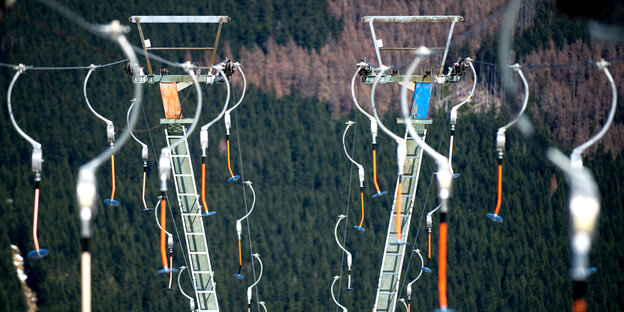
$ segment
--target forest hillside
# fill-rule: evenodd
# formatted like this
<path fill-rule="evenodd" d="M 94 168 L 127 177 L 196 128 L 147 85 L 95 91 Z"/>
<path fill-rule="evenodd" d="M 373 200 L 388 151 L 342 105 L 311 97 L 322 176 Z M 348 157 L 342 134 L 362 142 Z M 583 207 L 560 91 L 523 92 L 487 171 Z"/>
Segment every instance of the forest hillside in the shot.
<path fill-rule="evenodd" d="M 339 300 L 351 311 L 371 311 L 393 197 L 388 195 L 373 200 L 369 121 L 351 105 L 349 82 L 361 58 L 376 63 L 368 26 L 359 20 L 365 15 L 463 15 L 464 21 L 456 26 L 447 66 L 460 57 L 475 57 L 478 77 L 474 100 L 461 110 L 456 129 L 453 166 L 460 175 L 453 184 L 449 221 L 448 262 L 449 307 L 462 311 L 568 311 L 572 299 L 569 272 L 568 187 L 563 175 L 544 159 L 542 149 L 523 139 L 515 128 L 508 130 L 503 186 L 502 225 L 484 218 L 496 206 L 496 130 L 515 116 L 516 104 L 503 99 L 495 62 L 498 33 L 505 1 L 308 1 L 305 5 L 287 0 L 229 1 L 176 1 L 63 1 L 69 8 L 92 23 L 106 23 L 116 19 L 131 27 L 128 40 L 140 46 L 138 31 L 127 19 L 133 15 L 229 15 L 233 20 L 223 26 L 218 62 L 229 57 L 241 63 L 249 84 L 243 103 L 232 114 L 231 157 L 233 170 L 254 183 L 257 199 L 254 212 L 244 224 L 242 281 L 232 278 L 238 267 L 235 221 L 248 209 L 251 195 L 241 183 L 229 184 L 224 124 L 220 120 L 210 131 L 206 181 L 210 207 L 218 213 L 204 220 L 221 311 L 242 311 L 247 305 L 245 293 L 259 267 L 250 254 L 260 253 L 265 271 L 255 293 L 253 311 L 262 311 L 256 300 L 264 300 L 269 311 L 335 311 L 329 288 L 333 276 L 345 273 L 344 257 L 334 239 L 334 225 L 340 213 L 349 216 L 343 223 L 345 245 L 353 254 L 353 292 L 340 291 Z M 75 188 L 78 168 L 108 147 L 105 124 L 89 112 L 84 101 L 83 85 L 87 70 L 29 70 L 17 80 L 11 99 L 16 122 L 44 147 L 38 232 L 41 247 L 51 250 L 48 257 L 30 261 L 25 254 L 34 248 L 31 235 L 34 175 L 30 170 L 31 146 L 16 134 L 8 117 L 6 92 L 0 92 L 0 245 L 0 311 L 27 311 L 26 299 L 12 261 L 10 244 L 18 246 L 25 260 L 26 282 L 36 295 L 38 311 L 76 311 L 80 303 L 79 223 Z M 610 68 L 621 95 L 624 74 L 622 45 L 588 38 L 586 21 L 574 21 L 554 10 L 549 0 L 525 0 L 514 35 L 514 60 L 523 65 L 531 90 L 527 112 L 536 125 L 537 135 L 566 153 L 598 130 L 605 118 L 611 98 L 606 78 L 587 60 L 614 59 Z M 166 292 L 168 277 L 153 274 L 160 268 L 159 233 L 154 214 L 141 212 L 141 148 L 131 141 L 115 157 L 118 207 L 99 205 L 91 245 L 93 256 L 93 309 L 97 311 L 188 311 L 188 302 L 179 291 Z M 96 37 L 37 1 L 17 1 L 0 22 L 0 63 L 45 66 L 79 66 L 110 63 L 124 58 L 118 47 L 105 39 Z M 622 155 L 624 116 L 619 104 L 613 127 L 602 140 L 585 155 L 585 163 L 599 184 L 602 209 L 590 264 L 598 269 L 588 282 L 589 311 L 624 311 L 623 238 L 624 159 Z M 89 100 L 98 112 L 114 121 L 118 135 L 124 130 L 133 86 L 122 64 L 95 70 L 88 83 Z M 146 83 L 144 108 L 135 135 L 150 146 L 146 202 L 153 207 L 159 198 L 156 159 L 165 143 L 159 87 Z M 446 155 L 449 144 L 448 110 L 468 94 L 473 78 L 467 73 L 458 83 L 434 87 L 429 115 L 433 122 L 427 133 L 427 142 Z M 409 239 L 411 249 L 428 249 L 424 214 L 437 206 L 433 160 L 424 158 Z M 216 28 L 149 26 L 143 29 L 154 45 L 200 46 L 213 41 Z M 448 29 L 436 26 L 423 30 L 406 25 L 395 28 L 380 26 L 379 35 L 387 46 L 443 45 Z M 414 284 L 413 311 L 432 310 L 438 307 L 436 236 L 433 237 L 432 271 Z M 345 156 L 341 139 L 347 120 L 358 122 L 346 141 L 354 158 L 365 165 L 366 233 L 351 228 L 360 220 L 357 172 Z M 395 142 L 380 133 L 377 160 L 380 186 L 391 194 L 396 182 Z M 400 135 L 405 127 L 397 124 L 399 87 L 389 84 L 379 88 L 377 101 L 384 112 L 383 122 Z M 226 95 L 224 84 L 202 85 L 204 105 L 199 124 L 205 124 L 217 115 Z M 98 170 L 98 193 L 101 200 L 110 195 L 112 174 L 108 162 Z M 405 282 L 416 277 L 420 265 L 414 254 L 405 262 L 399 296 L 405 298 Z M 198 132 L 189 139 L 196 180 L 199 184 L 201 152 Z M 182 54 L 168 52 L 161 55 L 175 62 L 187 60 L 208 64 L 207 55 L 197 52 Z M 184 265 L 184 238 L 175 236 L 174 265 Z M 191 88 L 182 106 L 184 116 L 193 116 L 197 95 Z M 15 72 L 9 65 L 0 67 L 0 90 L 6 90 Z M 356 97 L 368 109 L 370 85 L 356 82 Z M 383 60 L 400 66 L 411 60 L 411 55 L 389 53 Z M 180 212 L 174 199 L 169 210 L 181 232 Z M 234 74 L 234 100 L 241 96 L 242 78 Z M 193 288 L 185 274 L 180 285 L 187 293 Z M 439 67 L 439 60 L 433 60 L 420 70 Z M 167 66 L 153 61 L 154 71 Z M 538 66 L 571 63 L 575 66 Z"/>

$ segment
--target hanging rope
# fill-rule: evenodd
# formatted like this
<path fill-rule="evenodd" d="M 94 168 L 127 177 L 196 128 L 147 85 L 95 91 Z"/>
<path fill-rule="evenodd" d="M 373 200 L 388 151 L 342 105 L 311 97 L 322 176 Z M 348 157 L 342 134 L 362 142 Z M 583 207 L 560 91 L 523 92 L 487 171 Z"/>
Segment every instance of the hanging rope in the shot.
<path fill-rule="evenodd" d="M 234 114 L 236 129 L 237 144 L 239 159 L 239 165 L 241 174 L 240 175 L 243 180 L 245 179 L 244 174 L 244 169 L 242 157 L 242 151 L 240 141 L 240 135 L 239 124 L 236 110 Z M 254 254 L 253 244 L 252 244 L 250 227 L 250 223 L 248 220 L 247 225 L 247 232 L 249 244 L 250 254 L 252 258 Z M 245 188 L 244 183 L 242 186 L 243 193 L 243 197 L 245 208 L 246 214 L 248 211 L 248 207 Z M 252 274 L 255 280 L 256 274 L 254 262 L 252 260 Z M 256 295 L 259 299 L 259 297 L 257 286 L 255 289 Z M 236 97 L 232 93 L 233 101 L 236 102 Z M 260 305 L 258 302 L 257 306 L 257 310 L 260 311 Z M 241 103 L 240 99 L 238 103 Z"/>
<path fill-rule="evenodd" d="M 33 139 L 22 130 L 18 125 L 14 117 L 11 104 L 12 90 L 17 80 L 21 74 L 25 72 L 25 66 L 21 64 L 16 68 L 16 73 L 11 81 L 7 91 L 7 103 L 8 111 L 12 125 L 18 133 L 21 136 L 32 145 L 31 165 L 31 169 L 35 174 L 35 182 L 33 216 L 33 239 L 35 250 L 31 251 L 27 254 L 28 257 L 33 259 L 42 258 L 48 255 L 49 251 L 46 249 L 41 249 L 39 246 L 37 231 L 39 204 L 39 190 L 40 186 L 42 165 L 43 161 L 41 144 Z"/>
<path fill-rule="evenodd" d="M 334 276 L 330 289 L 331 295 L 333 300 L 337 306 L 343 310 L 343 312 L 348 312 L 347 308 L 339 303 L 334 295 L 334 291 L 333 291 L 336 280 L 340 279 L 340 276 Z"/>
<path fill-rule="evenodd" d="M 89 79 L 91 75 L 98 67 L 98 66 L 91 64 L 88 72 L 85 78 L 83 86 L 83 93 L 85 101 L 89 109 L 92 113 L 106 124 L 107 128 L 107 140 L 112 150 L 115 142 L 115 128 L 113 122 L 99 114 L 91 105 L 87 93 L 87 87 Z M 115 191 L 115 170 L 114 153 L 111 153 L 110 157 L 111 169 L 111 193 L 110 198 L 102 200 L 108 206 L 118 206 L 119 202 L 114 199 Z"/>
<path fill-rule="evenodd" d="M 378 184 L 377 177 L 376 154 L 376 138 L 378 134 L 378 128 L 376 119 L 371 115 L 364 110 L 362 108 L 359 104 L 355 95 L 354 86 L 355 80 L 360 73 L 362 69 L 367 67 L 369 65 L 361 61 L 361 63 L 359 63 L 351 81 L 351 91 L 352 99 L 357 109 L 369 118 L 370 124 L 370 128 L 372 143 L 372 151 L 373 173 L 373 180 L 376 191 L 376 193 L 371 197 L 375 198 L 386 194 L 386 191 L 381 191 Z M 359 94 L 359 84 L 358 86 L 358 96 Z"/>
<path fill-rule="evenodd" d="M 241 240 L 242 232 L 242 224 L 241 224 L 243 220 L 247 219 L 252 212 L 255 206 L 256 198 L 255 192 L 252 185 L 252 181 L 246 181 L 243 183 L 249 187 L 252 193 L 253 197 L 251 208 L 245 215 L 236 221 L 236 228 L 238 240 L 238 256 L 239 262 L 238 273 L 233 274 L 234 277 L 238 279 L 243 279 L 244 276 L 241 274 L 242 264 Z"/>
<path fill-rule="evenodd" d="M 502 180 L 503 158 L 505 147 L 505 133 L 507 129 L 515 124 L 523 114 L 527 106 L 529 95 L 529 87 L 519 64 L 516 64 L 510 67 L 517 72 L 521 79 L 524 86 L 524 99 L 522 107 L 519 113 L 514 119 L 504 126 L 498 129 L 496 137 L 496 143 L 498 167 L 497 192 L 497 204 L 494 213 L 487 213 L 486 216 L 489 220 L 500 223 L 503 222 L 503 218 L 499 214 L 502 201 Z"/>
<path fill-rule="evenodd" d="M 230 65 L 233 67 L 237 67 L 243 79 L 243 88 L 241 96 L 239 101 L 233 106 L 226 111 L 224 116 L 224 120 L 226 131 L 226 140 L 227 158 L 227 162 L 228 170 L 230 174 L 230 178 L 226 181 L 229 183 L 234 182 L 240 179 L 240 175 L 234 175 L 234 174 L 231 168 L 230 153 L 230 132 L 231 120 L 230 113 L 239 106 L 244 98 L 246 90 L 246 79 L 241 67 L 239 63 L 234 63 Z"/>
<path fill-rule="evenodd" d="M 422 48 L 417 51 L 417 55 L 405 74 L 403 81 L 400 98 L 402 114 L 406 121 L 407 129 L 409 133 L 420 147 L 435 160 L 438 168 L 437 174 L 438 190 L 438 197 L 440 201 L 441 209 L 440 218 L 441 222 L 440 227 L 440 252 L 438 281 L 440 302 L 440 309 L 447 309 L 446 290 L 446 244 L 447 234 L 446 217 L 449 211 L 448 200 L 451 194 L 452 176 L 448 163 L 448 158 L 434 150 L 419 137 L 411 123 L 407 122 L 409 119 L 409 109 L 407 101 L 407 88 L 408 78 L 415 70 L 424 55 L 429 55 L 430 51 L 426 48 Z"/>
<path fill-rule="evenodd" d="M 142 109 L 143 115 L 146 125 L 147 131 L 148 129 L 148 134 L 153 153 L 156 154 L 156 149 L 151 132 L 151 130 L 147 116 L 144 109 Z M 182 242 L 181 237 L 179 231 L 175 222 L 172 222 L 176 236 L 178 242 Z M 159 205 L 161 205 L 161 201 L 155 205 L 154 213 L 158 227 L 161 228 L 158 218 L 157 210 Z M 172 219 L 174 218 L 173 212 L 170 205 L 168 201 L 166 203 Z M 185 255 L 183 258 L 186 267 L 190 266 L 189 265 Z M 182 254 L 185 254 L 184 247 L 180 243 L 180 247 Z M 158 158 L 154 158 L 157 164 L 157 167 L 160 167 L 159 160 Z M 188 274 L 190 279 L 192 280 L 192 275 L 189 269 Z M 167 197 L 166 191 L 164 198 L 168 198 Z M 162 192 L 161 197 L 162 199 Z"/>
<path fill-rule="evenodd" d="M 142 211 L 145 212 L 152 210 L 152 208 L 148 208 L 146 203 L 145 196 L 145 188 L 146 182 L 147 166 L 149 157 L 148 152 L 148 146 L 138 139 L 134 134 L 130 128 L 131 135 L 136 142 L 140 144 L 142 148 L 141 151 L 143 166 L 142 192 L 141 198 L 142 198 L 143 207 L 144 207 Z M 130 114 L 134 106 L 134 101 L 133 101 L 129 108 L 127 114 L 127 120 L 129 120 Z"/>
<path fill-rule="evenodd" d="M 364 220 L 364 206 L 363 195 L 364 183 L 365 173 L 362 165 L 355 161 L 347 152 L 345 140 L 348 129 L 356 122 L 351 121 L 347 121 L 345 129 L 342 138 L 343 148 L 346 155 L 349 160 L 358 167 L 358 171 L 360 191 L 361 213 L 361 219 L 359 225 L 354 225 L 354 228 L 360 231 L 364 232 L 366 230 L 362 227 Z"/>
<path fill-rule="evenodd" d="M 380 79 L 380 78 L 389 67 L 385 67 L 380 68 L 377 73 L 371 89 L 370 97 L 374 115 L 377 121 L 379 127 L 397 143 L 397 147 L 396 156 L 397 154 L 398 180 L 395 201 L 396 213 L 395 211 L 396 219 L 396 242 L 391 243 L 399 245 L 406 244 L 401 235 L 401 191 L 402 185 L 401 181 L 407 154 L 407 148 L 405 139 L 398 136 L 385 127 L 379 117 L 375 104 L 375 90 Z M 371 31 L 372 29 L 372 23 L 371 25 Z"/>
<path fill-rule="evenodd" d="M 342 214 L 338 216 L 338 219 L 335 226 L 334 233 L 335 238 L 336 242 L 339 247 L 347 256 L 347 262 L 348 276 L 347 289 L 350 290 L 352 289 L 351 284 L 351 274 L 352 258 L 352 254 L 342 245 L 338 239 L 338 227 L 342 219 L 346 218 L 346 216 Z"/>
<path fill-rule="evenodd" d="M 453 140 L 454 141 L 455 128 L 457 120 L 458 110 L 465 104 L 470 100 L 474 93 L 476 87 L 477 79 L 477 75 L 473 65 L 472 64 L 472 59 L 466 58 L 461 62 L 467 62 L 472 71 L 473 75 L 473 85 L 470 93 L 463 101 L 456 105 L 451 109 L 450 116 L 450 130 L 449 153 L 449 167 L 454 178 L 459 177 L 459 174 L 455 174 L 453 171 L 452 166 Z M 461 63 L 457 66 L 463 67 Z"/>
<path fill-rule="evenodd" d="M 207 152 L 209 140 L 208 129 L 218 121 L 223 115 L 227 109 L 230 99 L 231 93 L 231 89 L 229 81 L 224 73 L 222 69 L 223 65 L 224 64 L 220 64 L 216 67 L 226 83 L 227 89 L 227 94 L 225 102 L 223 107 L 220 113 L 213 120 L 201 127 L 200 132 L 200 141 L 202 152 L 202 178 L 201 187 L 202 199 L 203 207 L 205 212 L 200 216 L 204 217 L 209 216 L 214 214 L 216 212 L 210 212 L 207 205 L 205 195 L 205 172 Z"/>
<path fill-rule="evenodd" d="M 256 258 L 260 265 L 260 271 L 259 275 L 257 279 L 254 283 L 247 288 L 247 294 L 248 312 L 250 312 L 251 308 L 252 294 L 252 289 L 258 284 L 262 277 L 263 271 L 263 264 L 259 254 L 258 253 L 254 253 L 252 259 Z M 258 309 L 259 311 L 259 306 Z"/>
<path fill-rule="evenodd" d="M 346 244 L 347 228 L 347 224 L 349 216 L 350 204 L 352 185 L 353 169 L 354 165 L 351 161 L 350 168 L 347 197 L 346 206 L 344 216 L 345 214 L 345 224 L 343 228 L 343 237 L 342 241 Z M 353 134 L 352 139 L 351 154 L 353 154 L 355 150 L 357 134 L 357 131 L 354 131 Z M 342 277 L 345 258 L 346 253 L 343 252 L 341 256 L 340 275 L 338 276 Z M 342 284 L 341 286 L 342 279 L 340 279 L 339 284 L 337 297 L 340 299 L 341 294 Z M 355 113 L 355 122 L 357 122 L 359 114 Z M 358 98 L 359 96 L 359 86 L 358 88 Z M 336 307 L 336 311 L 338 311 L 338 307 Z M 348 261 L 348 254 L 347 259 Z"/>

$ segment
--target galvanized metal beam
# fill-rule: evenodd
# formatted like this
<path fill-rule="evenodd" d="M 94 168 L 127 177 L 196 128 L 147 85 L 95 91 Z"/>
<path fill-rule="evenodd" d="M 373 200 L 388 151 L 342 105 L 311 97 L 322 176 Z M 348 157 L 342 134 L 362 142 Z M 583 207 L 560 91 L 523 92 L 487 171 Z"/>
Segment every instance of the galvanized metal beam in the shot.
<path fill-rule="evenodd" d="M 146 49 L 149 50 L 183 50 L 187 51 L 196 50 L 214 50 L 214 47 L 150 47 Z"/>
<path fill-rule="evenodd" d="M 141 23 L 215 23 L 226 23 L 230 21 L 230 17 L 226 16 L 159 16 L 152 15 L 148 16 L 132 16 L 128 19 L 133 23 L 136 23 L 136 19 L 139 19 Z"/>
<path fill-rule="evenodd" d="M 140 18 L 136 18 L 134 19 L 137 25 L 137 27 L 139 31 L 141 42 L 145 57 L 146 61 L 146 65 L 148 69 L 148 72 L 150 75 L 153 74 L 149 58 L 149 54 L 147 52 L 147 48 L 145 42 L 144 35 L 142 30 Z"/>
<path fill-rule="evenodd" d="M 360 19 L 364 23 L 370 23 L 371 21 L 374 23 L 447 23 L 454 22 L 463 21 L 463 16 L 454 16 L 451 15 L 447 16 L 365 16 Z"/>
<path fill-rule="evenodd" d="M 436 75 L 413 75 L 408 78 L 409 81 L 416 82 L 428 83 L 436 81 Z M 382 75 L 379 79 L 379 83 L 384 84 L 382 83 L 387 83 L 400 82 L 404 80 L 405 75 Z M 370 84 L 374 82 L 376 75 L 367 75 L 362 78 L 362 82 Z"/>

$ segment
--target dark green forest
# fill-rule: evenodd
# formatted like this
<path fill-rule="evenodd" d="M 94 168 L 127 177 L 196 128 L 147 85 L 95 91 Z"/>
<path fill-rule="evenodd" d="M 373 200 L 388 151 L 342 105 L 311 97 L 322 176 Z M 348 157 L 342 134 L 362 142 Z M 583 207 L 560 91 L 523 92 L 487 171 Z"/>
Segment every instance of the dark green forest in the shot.
<path fill-rule="evenodd" d="M 218 213 L 204 220 L 221 311 L 245 311 L 245 289 L 253 282 L 249 241 L 264 260 L 264 276 L 258 286 L 259 298 L 266 302 L 269 311 L 333 311 L 335 307 L 328 290 L 334 275 L 340 274 L 342 255 L 332 236 L 337 216 L 348 212 L 346 246 L 353 254 L 353 292 L 341 291 L 340 301 L 352 311 L 372 310 L 392 196 L 365 199 L 367 232 L 361 233 L 351 227 L 359 221 L 357 174 L 343 153 L 341 140 L 346 120 L 358 121 L 355 133 L 347 141 L 354 146 L 354 157 L 367 168 L 366 194 L 373 194 L 368 120 L 354 110 L 339 117 L 333 116 L 328 103 L 299 95 L 296 89 L 282 98 L 251 84 L 242 105 L 233 113 L 232 144 L 233 170 L 254 183 L 257 196 L 256 208 L 248 220 L 252 239 L 243 235 L 244 281 L 231 278 L 238 268 L 235 221 L 245 213 L 242 183 L 227 184 L 228 173 L 225 154 L 220 148 L 226 134 L 222 121 L 210 129 L 207 186 L 210 208 Z M 503 224 L 494 224 L 484 217 L 496 204 L 496 155 L 494 146 L 495 130 L 510 119 L 509 113 L 497 114 L 491 110 L 475 114 L 468 107 L 460 112 L 454 146 L 454 169 L 461 175 L 454 183 L 449 224 L 448 267 L 449 307 L 463 311 L 569 311 L 570 299 L 567 187 L 563 176 L 539 155 L 543 152 L 523 140 L 515 128 L 508 131 L 503 184 Z M 44 159 L 40 206 L 39 239 L 41 247 L 51 250 L 48 258 L 25 261 L 28 285 L 37 293 L 39 311 L 76 311 L 80 303 L 80 240 L 75 188 L 78 167 L 107 148 L 105 125 L 89 113 L 81 93 L 86 70 L 78 71 L 28 71 L 17 81 L 12 97 L 14 114 L 21 127 L 43 145 Z M 99 311 L 188 311 L 188 301 L 178 292 L 162 291 L 169 279 L 153 274 L 160 266 L 158 231 L 153 214 L 141 212 L 141 148 L 131 140 L 116 157 L 118 207 L 99 206 L 91 247 L 93 258 L 93 310 Z M 120 5 L 97 1 L 68 5 L 89 20 L 104 23 L 112 16 L 122 19 L 135 14 L 224 14 L 232 17 L 232 23 L 224 26 L 223 35 L 235 54 L 243 47 L 263 43 L 271 35 L 279 44 L 291 39 L 310 50 L 321 48 L 329 36 L 339 34 L 342 21 L 327 17 L 327 1 L 309 1 L 305 7 L 290 1 L 232 1 L 208 2 L 203 6 L 187 6 L 175 2 L 155 1 L 150 6 Z M 94 37 L 35 1 L 20 1 L 0 24 L 3 43 L 0 62 L 66 66 L 105 63 L 121 59 L 121 52 L 106 40 Z M 11 260 L 9 243 L 19 246 L 24 257 L 33 247 L 31 235 L 34 175 L 30 170 L 31 146 L 19 137 L 9 122 L 5 92 L 0 92 L 0 268 L 0 311 L 26 311 L 25 300 Z M 624 156 L 599 150 L 584 160 L 600 185 L 602 210 L 591 262 L 598 270 L 589 281 L 588 299 L 590 311 L 623 311 L 624 255 L 620 237 L 624 234 Z M 113 120 L 119 133 L 123 131 L 133 86 L 121 65 L 96 70 L 89 82 L 89 99 L 97 111 Z M 164 115 L 157 85 L 146 85 L 144 109 L 147 122 L 141 118 L 135 134 L 150 145 L 147 202 L 154 206 L 158 197 L 157 154 L 164 143 L 164 130 L 157 122 Z M 426 250 L 426 229 L 422 214 L 436 207 L 433 160 L 424 158 L 410 234 L 410 247 Z M 395 142 L 382 134 L 378 137 L 380 187 L 391 192 L 396 179 Z M 420 311 L 438 308 L 435 260 L 431 272 L 414 284 L 413 310 Z M 447 154 L 449 132 L 446 109 L 432 110 L 427 142 Z M 223 84 L 203 86 L 205 104 L 200 125 L 215 117 L 226 94 Z M 109 198 L 111 171 L 107 162 L 98 171 L 99 198 Z M 419 265 L 415 257 L 404 264 L 400 297 L 405 297 L 404 282 L 416 277 Z M 395 96 L 383 120 L 397 133 L 405 129 L 395 123 L 399 103 Z M 198 183 L 200 159 L 199 132 L 189 140 Z M 6 90 L 15 71 L 0 67 L 0 90 Z M 194 114 L 196 96 L 193 90 L 182 106 L 185 117 Z M 195 43 L 194 28 L 184 29 L 175 44 Z M 176 243 L 174 265 L 184 265 L 182 248 Z M 537 124 L 538 134 L 550 142 L 549 126 Z M 178 38 L 174 28 L 163 27 L 162 38 Z M 527 113 L 540 114 L 532 97 Z M 187 293 L 192 289 L 187 275 L 181 285 Z M 170 209 L 181 226 L 175 201 Z M 139 42 L 135 28 L 129 35 L 133 43 Z M 311 25 L 321 19 L 328 22 L 312 30 Z M 369 92 L 369 86 L 361 85 L 359 92 Z"/>

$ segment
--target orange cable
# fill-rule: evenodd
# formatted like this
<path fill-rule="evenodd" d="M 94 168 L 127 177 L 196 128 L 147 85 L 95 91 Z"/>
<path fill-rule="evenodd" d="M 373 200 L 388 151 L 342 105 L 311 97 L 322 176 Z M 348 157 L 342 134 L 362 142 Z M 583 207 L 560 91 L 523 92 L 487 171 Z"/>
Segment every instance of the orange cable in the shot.
<path fill-rule="evenodd" d="M 362 227 L 364 219 L 364 202 L 363 191 L 361 187 L 360 197 L 361 203 L 361 219 L 359 225 L 360 229 Z"/>
<path fill-rule="evenodd" d="M 498 183 L 497 194 L 498 192 L 497 198 L 497 202 L 496 209 L 494 213 L 496 215 L 498 215 L 501 205 L 502 199 L 502 164 L 499 164 L 498 167 Z"/>
<path fill-rule="evenodd" d="M 430 261 L 431 257 L 431 232 L 429 229 L 428 234 L 428 258 Z"/>
<path fill-rule="evenodd" d="M 167 257 L 166 250 L 166 239 L 165 235 L 166 223 L 166 200 L 164 196 L 164 192 L 163 192 L 161 200 L 160 222 L 161 224 L 160 242 L 162 263 L 163 263 L 163 267 L 167 269 L 168 267 Z"/>
<path fill-rule="evenodd" d="M 229 135 L 226 140 L 227 152 L 227 163 L 229 172 L 232 178 L 234 175 L 231 168 L 230 159 L 230 150 Z"/>
<path fill-rule="evenodd" d="M 585 312 L 587 309 L 587 303 L 585 299 L 586 298 L 579 298 L 573 301 L 572 309 L 572 312 Z"/>
<path fill-rule="evenodd" d="M 241 246 L 241 242 L 239 238 L 238 243 L 239 259 L 239 265 L 242 266 L 242 259 Z"/>
<path fill-rule="evenodd" d="M 201 189 L 202 203 L 205 211 L 208 215 L 208 211 L 207 204 L 205 198 L 205 157 L 202 157 L 202 170 L 201 174 L 202 174 L 201 182 L 202 180 Z"/>
<path fill-rule="evenodd" d="M 401 210 L 401 194 L 402 184 L 400 181 L 401 177 L 399 175 L 399 181 L 397 189 L 396 211 L 396 220 L 397 236 L 397 240 L 401 240 L 401 228 L 400 224 Z"/>
<path fill-rule="evenodd" d="M 39 187 L 35 187 L 34 207 L 33 230 L 33 237 L 35 248 L 38 252 L 39 248 L 40 250 L 37 235 L 38 212 L 39 200 Z"/>
<path fill-rule="evenodd" d="M 113 203 L 115 192 L 115 167 L 114 158 L 114 154 L 111 154 L 111 163 L 112 181 L 112 188 L 110 200 L 112 205 L 112 201 Z"/>
<path fill-rule="evenodd" d="M 372 148 L 373 160 L 372 158 L 373 166 L 373 177 L 374 185 L 378 194 L 382 192 L 381 191 L 378 185 L 377 178 L 376 159 L 376 145 L 374 144 L 373 143 Z"/>
<path fill-rule="evenodd" d="M 439 293 L 440 309 L 446 309 L 448 305 L 447 300 L 446 277 L 446 273 L 447 241 L 447 226 L 446 222 L 440 222 L 440 231 L 439 254 L 439 268 L 438 283 Z"/>

